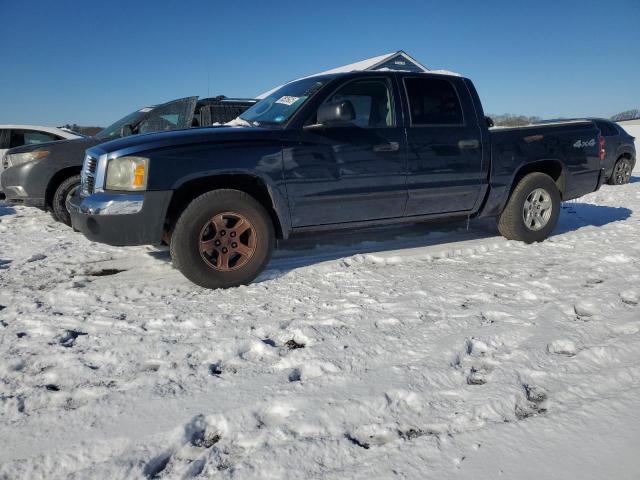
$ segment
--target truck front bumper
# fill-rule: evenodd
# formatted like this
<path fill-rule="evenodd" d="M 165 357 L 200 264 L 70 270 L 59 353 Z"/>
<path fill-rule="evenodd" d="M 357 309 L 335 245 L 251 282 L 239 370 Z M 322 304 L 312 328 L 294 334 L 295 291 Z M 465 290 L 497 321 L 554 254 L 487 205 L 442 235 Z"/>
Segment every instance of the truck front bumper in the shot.
<path fill-rule="evenodd" d="M 173 191 L 150 191 L 136 194 L 126 193 L 96 193 L 86 197 L 80 197 L 78 193 L 71 199 L 69 207 L 73 228 L 83 233 L 89 240 L 116 246 L 124 246 L 152 244 L 161 244 L 166 213 Z"/>

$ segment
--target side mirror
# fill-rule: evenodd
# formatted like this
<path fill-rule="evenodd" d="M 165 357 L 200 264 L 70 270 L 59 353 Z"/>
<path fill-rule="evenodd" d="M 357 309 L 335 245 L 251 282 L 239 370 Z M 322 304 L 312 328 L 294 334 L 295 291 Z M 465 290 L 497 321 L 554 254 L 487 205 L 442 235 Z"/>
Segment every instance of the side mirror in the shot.
<path fill-rule="evenodd" d="M 318 109 L 317 116 L 317 123 L 323 125 L 329 125 L 349 123 L 355 119 L 355 109 L 350 100 L 341 100 L 339 101 L 335 101 L 324 104 Z"/>
<path fill-rule="evenodd" d="M 133 129 L 132 125 L 128 124 L 126 124 L 122 126 L 120 131 L 121 137 L 125 137 L 128 136 L 133 135 Z"/>
<path fill-rule="evenodd" d="M 492 118 L 487 116 L 485 116 L 485 121 L 488 128 L 491 128 L 495 126 L 495 124 Z"/>

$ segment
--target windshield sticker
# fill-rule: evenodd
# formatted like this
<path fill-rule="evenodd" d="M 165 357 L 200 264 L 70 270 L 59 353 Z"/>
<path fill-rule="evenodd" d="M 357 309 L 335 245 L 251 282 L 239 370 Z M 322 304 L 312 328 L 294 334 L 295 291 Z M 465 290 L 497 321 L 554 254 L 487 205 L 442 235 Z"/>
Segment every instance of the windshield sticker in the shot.
<path fill-rule="evenodd" d="M 140 113 L 146 113 L 154 109 L 151 107 L 146 107 L 139 110 Z"/>
<path fill-rule="evenodd" d="M 300 99 L 300 97 L 292 96 L 282 96 L 280 99 L 276 100 L 275 104 L 283 104 L 289 106 L 290 106 Z"/>

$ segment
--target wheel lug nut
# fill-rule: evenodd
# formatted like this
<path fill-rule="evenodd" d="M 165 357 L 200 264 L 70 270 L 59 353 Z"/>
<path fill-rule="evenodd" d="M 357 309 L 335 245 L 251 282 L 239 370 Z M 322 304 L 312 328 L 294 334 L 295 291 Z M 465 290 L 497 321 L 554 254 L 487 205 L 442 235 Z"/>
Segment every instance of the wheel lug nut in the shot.
<path fill-rule="evenodd" d="M 216 246 L 220 246 L 221 242 L 218 240 L 217 240 L 214 242 Z"/>
<path fill-rule="evenodd" d="M 223 236 L 227 233 L 226 232 L 225 230 L 221 230 L 220 233 L 221 236 Z"/>
<path fill-rule="evenodd" d="M 238 244 L 235 242 L 234 242 L 231 244 L 232 248 L 237 248 Z"/>
<path fill-rule="evenodd" d="M 223 249 L 222 247 L 222 251 L 225 255 L 228 251 L 228 250 L 225 246 Z"/>

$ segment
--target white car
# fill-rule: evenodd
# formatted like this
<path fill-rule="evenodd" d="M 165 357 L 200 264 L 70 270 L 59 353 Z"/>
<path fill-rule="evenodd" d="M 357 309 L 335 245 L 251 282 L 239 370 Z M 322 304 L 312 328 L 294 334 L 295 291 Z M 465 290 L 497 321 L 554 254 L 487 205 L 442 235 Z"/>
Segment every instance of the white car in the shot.
<path fill-rule="evenodd" d="M 76 138 L 80 138 L 83 136 L 69 130 L 52 127 L 28 125 L 0 125 L 0 175 L 3 169 L 4 157 L 8 149 L 25 145 L 29 145 Z"/>

